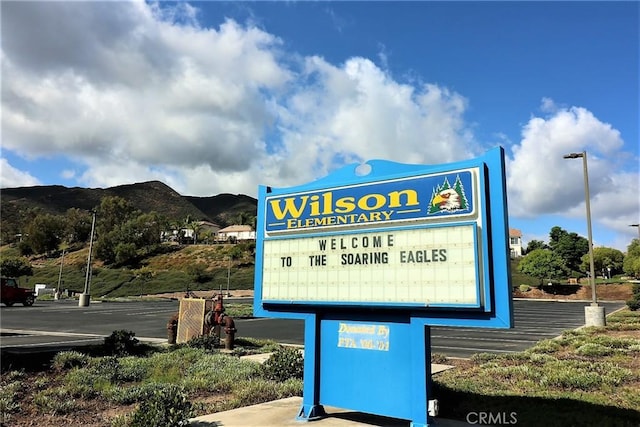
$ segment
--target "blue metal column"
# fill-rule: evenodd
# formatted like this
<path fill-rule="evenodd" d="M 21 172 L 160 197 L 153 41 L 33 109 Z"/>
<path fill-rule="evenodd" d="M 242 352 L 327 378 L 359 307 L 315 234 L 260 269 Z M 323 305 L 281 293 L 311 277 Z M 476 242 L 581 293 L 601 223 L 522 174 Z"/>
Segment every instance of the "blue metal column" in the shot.
<path fill-rule="evenodd" d="M 424 319 L 419 319 L 411 317 L 411 369 L 412 374 L 411 393 L 412 404 L 411 409 L 411 427 L 428 427 L 428 393 L 431 387 L 431 357 L 430 334 L 430 328 L 424 324 Z"/>
<path fill-rule="evenodd" d="M 302 421 L 309 421 L 323 417 L 326 413 L 323 406 L 319 404 L 320 400 L 319 392 L 320 388 L 319 382 L 321 377 L 320 372 L 320 323 L 319 316 L 315 313 L 307 315 L 305 319 L 305 326 L 304 369 L 303 379 L 304 383 L 303 390 L 303 402 L 296 419 Z"/>

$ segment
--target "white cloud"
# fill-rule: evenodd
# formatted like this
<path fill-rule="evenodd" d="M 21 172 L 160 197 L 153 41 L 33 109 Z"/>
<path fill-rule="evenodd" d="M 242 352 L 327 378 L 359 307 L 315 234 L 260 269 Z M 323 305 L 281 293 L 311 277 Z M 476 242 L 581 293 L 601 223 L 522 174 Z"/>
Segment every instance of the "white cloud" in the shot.
<path fill-rule="evenodd" d="M 28 173 L 21 171 L 15 168 L 4 158 L 0 158 L 0 188 L 26 187 L 31 186 L 41 185 L 37 178 L 34 177 Z"/>
<path fill-rule="evenodd" d="M 87 2 L 12 2 L 3 4 L 2 121 L 3 145 L 16 154 L 31 159 L 63 153 L 73 159 L 84 172 L 75 176 L 79 184 L 101 187 L 160 178 L 184 194 L 209 195 L 219 191 L 255 193 L 258 182 L 286 186 L 313 180 L 348 162 L 382 158 L 409 163 L 441 163 L 466 158 L 476 153 L 472 137 L 463 120 L 467 102 L 461 95 L 435 84 L 413 86 L 399 82 L 366 58 L 351 58 L 338 67 L 318 57 L 302 58 L 280 51 L 280 39 L 250 24 L 243 26 L 229 19 L 217 28 L 202 28 L 197 22 L 197 8 L 160 3 L 128 2 L 103 3 Z"/>
<path fill-rule="evenodd" d="M 3 35 L 3 81 L 2 106 L 3 146 L 28 159 L 63 152 L 88 166 L 95 165 L 125 172 L 121 165 L 137 164 L 136 173 L 102 175 L 96 170 L 88 170 L 84 178 L 103 186 L 135 176 L 153 178 L 155 168 L 169 167 L 190 169 L 203 166 L 226 172 L 247 170 L 263 148 L 263 131 L 274 119 L 267 109 L 262 90 L 277 91 L 290 79 L 289 71 L 278 63 L 278 39 L 254 27 L 243 28 L 233 21 L 227 21 L 217 30 L 200 28 L 190 25 L 195 12 L 187 8 L 185 21 L 179 25 L 157 19 L 157 7 L 138 3 L 88 3 L 27 3 L 3 4 L 3 24 L 9 24 Z M 161 16 L 176 19 L 180 9 Z M 42 28 L 37 32 L 30 32 L 25 28 Z M 29 39 L 29 49 L 24 44 L 22 38 Z"/>
<path fill-rule="evenodd" d="M 508 159 L 507 178 L 510 214 L 522 218 L 532 218 L 547 214 L 562 214 L 571 217 L 585 217 L 585 190 L 582 158 L 564 160 L 563 156 L 570 153 L 586 151 L 592 216 L 594 222 L 600 223 L 609 229 L 625 233 L 628 225 L 637 221 L 640 198 L 639 176 L 637 166 L 628 171 L 624 162 L 629 156 L 622 151 L 623 143 L 619 132 L 610 125 L 599 120 L 589 111 L 581 107 L 557 108 L 551 99 L 543 99 L 543 110 L 554 111 L 549 117 L 534 117 L 524 126 L 520 143 L 511 147 L 513 155 Z"/>
<path fill-rule="evenodd" d="M 290 160 L 289 166 L 280 170 L 283 179 L 299 174 L 300 165 L 306 165 L 308 172 L 304 179 L 322 176 L 340 164 L 379 158 L 405 163 L 443 163 L 466 158 L 474 153 L 474 141 L 465 126 L 463 118 L 467 101 L 460 95 L 433 84 L 426 84 L 418 88 L 397 82 L 369 60 L 362 58 L 351 58 L 339 68 L 318 57 L 306 59 L 304 76 L 306 80 L 289 99 L 280 115 L 280 124 L 283 135 L 283 146 L 278 154 Z"/>
<path fill-rule="evenodd" d="M 619 133 L 608 124 L 601 122 L 590 112 L 583 108 L 574 107 L 570 109 L 561 110 L 548 118 L 533 117 L 524 127 L 520 143 L 511 147 L 513 154 L 508 166 L 508 183 L 511 212 L 519 216 L 535 216 L 540 214 L 564 212 L 580 203 L 584 200 L 583 179 L 582 159 L 563 159 L 567 153 L 587 151 L 589 177 L 592 197 L 611 190 L 613 165 L 602 158 L 603 153 L 609 156 L 624 145 Z"/>

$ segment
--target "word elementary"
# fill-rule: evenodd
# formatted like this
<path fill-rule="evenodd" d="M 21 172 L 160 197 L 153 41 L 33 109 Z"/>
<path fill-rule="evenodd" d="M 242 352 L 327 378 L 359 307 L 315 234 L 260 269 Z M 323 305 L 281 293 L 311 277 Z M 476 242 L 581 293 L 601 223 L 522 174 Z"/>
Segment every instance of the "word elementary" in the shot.
<path fill-rule="evenodd" d="M 267 197 L 265 201 L 266 229 L 267 233 L 274 231 L 291 231 L 354 226 L 421 219 L 433 216 L 452 216 L 467 215 L 473 212 L 473 183 L 472 173 L 467 169 L 444 174 L 424 175 L 403 179 L 299 193 Z M 453 197 L 460 201 L 455 210 L 451 209 L 437 209 L 436 200 L 443 201 L 437 198 L 437 193 L 456 190 Z"/>

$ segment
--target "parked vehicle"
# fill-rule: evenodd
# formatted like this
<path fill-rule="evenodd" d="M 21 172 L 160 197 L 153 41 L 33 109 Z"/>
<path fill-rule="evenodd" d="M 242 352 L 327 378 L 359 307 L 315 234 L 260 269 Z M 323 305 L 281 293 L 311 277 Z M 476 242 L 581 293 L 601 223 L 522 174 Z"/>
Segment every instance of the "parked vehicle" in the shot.
<path fill-rule="evenodd" d="M 6 277 L 0 277 L 0 303 L 3 303 L 9 307 L 16 303 L 21 303 L 25 306 L 31 306 L 34 304 L 36 297 L 35 293 L 31 290 L 19 287 L 17 279 Z"/>

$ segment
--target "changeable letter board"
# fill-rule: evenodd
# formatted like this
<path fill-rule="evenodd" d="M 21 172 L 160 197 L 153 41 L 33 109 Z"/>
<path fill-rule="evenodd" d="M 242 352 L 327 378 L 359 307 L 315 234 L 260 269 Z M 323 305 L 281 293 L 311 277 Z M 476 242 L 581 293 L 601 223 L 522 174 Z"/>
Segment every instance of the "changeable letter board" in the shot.
<path fill-rule="evenodd" d="M 272 301 L 359 302 L 382 304 L 415 304 L 425 306 L 450 305 L 479 305 L 478 257 L 475 224 L 378 232 L 368 232 L 269 240 L 264 243 L 265 254 L 263 268 L 263 299 Z"/>

